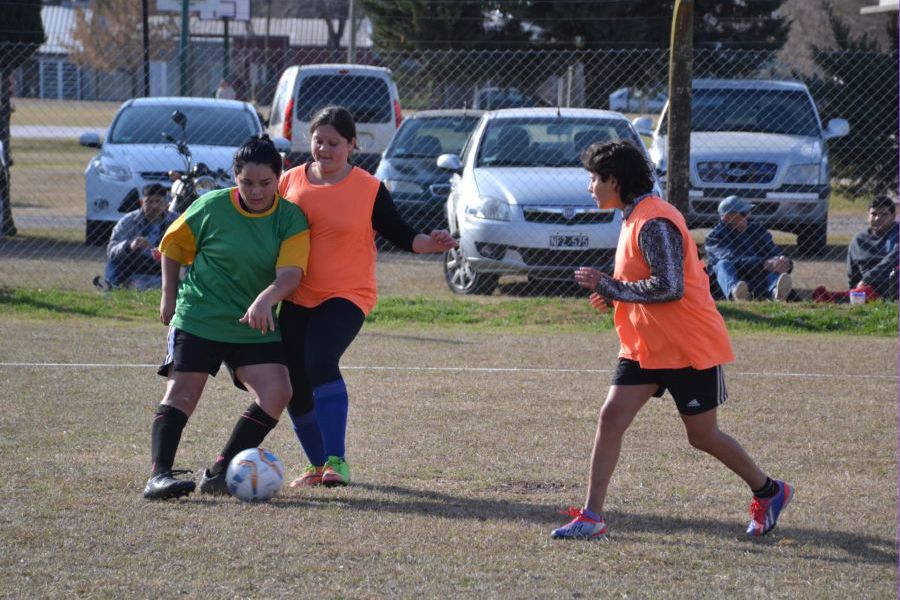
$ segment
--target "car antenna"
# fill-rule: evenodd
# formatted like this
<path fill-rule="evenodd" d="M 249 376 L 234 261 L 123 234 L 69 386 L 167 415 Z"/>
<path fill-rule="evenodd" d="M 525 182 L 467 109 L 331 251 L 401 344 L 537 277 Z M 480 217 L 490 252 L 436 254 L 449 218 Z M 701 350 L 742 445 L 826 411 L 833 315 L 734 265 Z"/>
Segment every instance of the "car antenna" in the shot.
<path fill-rule="evenodd" d="M 561 118 L 560 110 L 560 106 L 558 104 L 557 106 L 557 118 Z"/>

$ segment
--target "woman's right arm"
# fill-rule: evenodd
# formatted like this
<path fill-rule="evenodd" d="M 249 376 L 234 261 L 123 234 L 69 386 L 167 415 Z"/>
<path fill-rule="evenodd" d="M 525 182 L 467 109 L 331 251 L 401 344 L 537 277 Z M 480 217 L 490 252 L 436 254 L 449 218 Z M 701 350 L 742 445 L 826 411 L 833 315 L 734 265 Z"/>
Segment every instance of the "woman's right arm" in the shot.
<path fill-rule="evenodd" d="M 162 284 L 162 291 L 160 303 L 160 321 L 167 327 L 170 323 L 175 311 L 177 290 L 179 282 L 179 272 L 181 263 L 165 255 L 161 255 Z"/>

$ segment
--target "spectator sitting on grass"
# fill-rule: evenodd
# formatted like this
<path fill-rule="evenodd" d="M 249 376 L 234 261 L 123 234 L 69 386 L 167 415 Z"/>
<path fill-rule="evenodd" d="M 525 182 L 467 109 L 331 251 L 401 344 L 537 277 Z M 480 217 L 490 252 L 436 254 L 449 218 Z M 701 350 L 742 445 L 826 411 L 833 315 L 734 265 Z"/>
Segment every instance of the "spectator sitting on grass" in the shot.
<path fill-rule="evenodd" d="M 887 196 L 877 196 L 871 201 L 868 212 L 868 228 L 854 237 L 849 246 L 847 256 L 847 269 L 848 283 L 850 290 L 865 285 L 871 286 L 880 297 L 896 301 L 898 297 L 898 223 L 896 219 L 896 208 L 894 202 Z"/>
<path fill-rule="evenodd" d="M 736 196 L 729 196 L 721 201 L 718 208 L 720 220 L 707 237 L 705 245 L 708 268 L 715 276 L 723 296 L 729 299 L 743 301 L 753 298 L 770 298 L 777 301 L 786 301 L 792 289 L 790 272 L 793 268 L 792 260 L 782 255 L 774 243 L 770 232 L 762 225 L 750 221 L 751 204 Z"/>
<path fill-rule="evenodd" d="M 93 282 L 99 287 L 128 287 L 141 290 L 161 287 L 161 269 L 157 247 L 170 224 L 176 219 L 177 215 L 167 210 L 167 189 L 159 184 L 151 184 L 144 187 L 139 209 L 130 212 L 123 216 L 114 228 L 107 249 L 108 262 L 104 274 L 105 282 L 98 276 Z"/>

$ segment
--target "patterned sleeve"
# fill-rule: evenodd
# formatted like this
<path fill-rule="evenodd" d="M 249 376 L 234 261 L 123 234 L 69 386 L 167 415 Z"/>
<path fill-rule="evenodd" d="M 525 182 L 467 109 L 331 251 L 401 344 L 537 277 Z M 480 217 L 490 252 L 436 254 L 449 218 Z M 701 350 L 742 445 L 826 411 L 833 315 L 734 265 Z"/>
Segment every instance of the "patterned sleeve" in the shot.
<path fill-rule="evenodd" d="M 675 225 L 666 219 L 660 218 L 648 221 L 641 229 L 638 240 L 641 251 L 650 268 L 650 275 L 647 279 L 631 282 L 624 282 L 608 277 L 603 277 L 598 284 L 596 292 L 608 299 L 632 303 L 661 303 L 680 299 L 684 292 L 684 247 L 680 232 Z"/>

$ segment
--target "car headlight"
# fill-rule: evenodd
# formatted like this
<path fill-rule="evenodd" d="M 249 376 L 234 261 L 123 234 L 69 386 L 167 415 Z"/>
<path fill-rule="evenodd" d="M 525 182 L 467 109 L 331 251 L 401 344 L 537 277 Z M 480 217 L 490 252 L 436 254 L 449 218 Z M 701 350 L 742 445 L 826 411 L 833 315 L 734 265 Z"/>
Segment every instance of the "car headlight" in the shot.
<path fill-rule="evenodd" d="M 490 220 L 503 221 L 510 221 L 511 217 L 511 211 L 508 203 L 502 199 L 487 197 L 482 197 L 479 204 L 471 204 L 466 207 L 466 212 L 467 216 Z"/>
<path fill-rule="evenodd" d="M 813 164 L 803 164 L 791 166 L 788 170 L 783 181 L 784 184 L 810 184 L 814 185 L 819 183 L 820 171 L 820 166 L 817 162 Z"/>
<path fill-rule="evenodd" d="M 413 182 L 402 180 L 386 179 L 383 182 L 388 191 L 394 194 L 406 194 L 415 195 L 424 193 L 423 187 Z"/>
<path fill-rule="evenodd" d="M 203 176 L 196 179 L 194 183 L 194 190 L 197 195 L 200 196 L 206 193 L 214 190 L 218 187 L 215 179 L 211 176 Z"/>
<path fill-rule="evenodd" d="M 118 181 L 126 181 L 132 178 L 132 170 L 126 165 L 118 164 L 101 159 L 96 162 L 97 173 L 102 177 Z"/>

